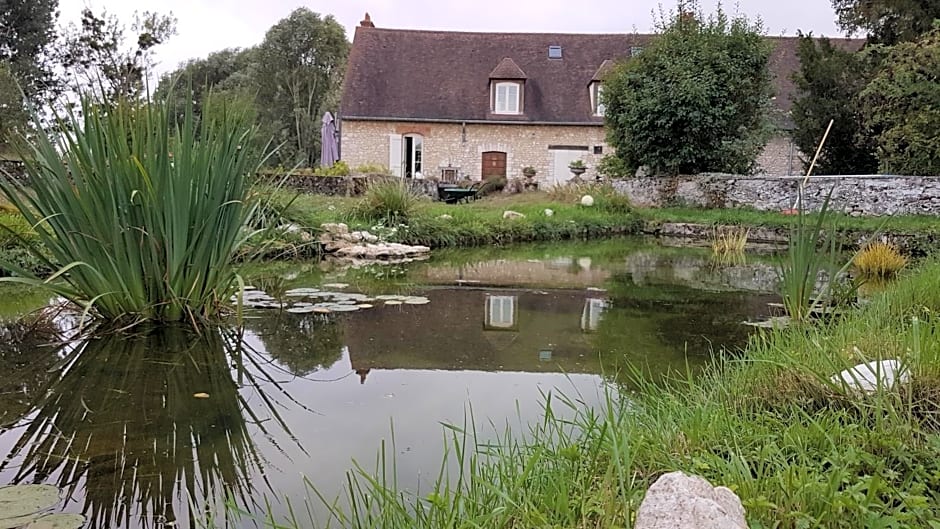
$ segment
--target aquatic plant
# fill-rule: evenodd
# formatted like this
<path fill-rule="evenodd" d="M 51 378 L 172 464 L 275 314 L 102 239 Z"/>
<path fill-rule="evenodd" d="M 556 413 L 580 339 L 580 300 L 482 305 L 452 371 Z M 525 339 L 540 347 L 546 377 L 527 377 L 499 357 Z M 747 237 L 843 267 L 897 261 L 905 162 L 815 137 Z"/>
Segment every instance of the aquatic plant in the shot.
<path fill-rule="evenodd" d="M 787 251 L 777 268 L 781 294 L 787 315 L 795 322 L 804 322 L 825 305 L 832 301 L 831 295 L 833 288 L 852 263 L 851 259 L 840 265 L 842 250 L 835 233 L 834 225 L 827 225 L 832 188 L 821 203 L 820 211 L 812 218 L 804 211 L 801 186 L 797 206 L 796 223 L 791 227 Z M 817 290 L 817 282 L 823 273 L 822 287 Z"/>
<path fill-rule="evenodd" d="M 0 191 L 19 210 L 51 257 L 36 251 L 36 257 L 52 268 L 56 262 L 62 266 L 49 280 L 42 281 L 11 262 L 3 265 L 20 276 L 8 279 L 46 287 L 106 320 L 136 321 L 143 320 L 166 321 L 209 319 L 219 313 L 236 279 L 232 257 L 251 231 L 244 228 L 256 205 L 250 195 L 251 179 L 262 158 L 251 146 L 255 130 L 243 110 L 213 104 L 197 124 L 190 104 L 179 119 L 169 97 L 145 102 L 116 101 L 100 104 L 85 96 L 79 110 L 57 115 L 52 129 L 38 128 L 23 157 L 31 187 L 11 178 L 0 179 Z"/>
<path fill-rule="evenodd" d="M 370 183 L 362 200 L 355 208 L 354 214 L 367 220 L 374 221 L 397 222 L 407 220 L 415 215 L 423 198 L 407 179 L 395 177 L 388 177 L 374 180 Z"/>
<path fill-rule="evenodd" d="M 889 279 L 897 275 L 908 263 L 908 259 L 898 251 L 897 247 L 890 243 L 879 241 L 867 245 L 854 257 L 853 264 L 859 275 L 867 279 Z"/>
<path fill-rule="evenodd" d="M 716 227 L 712 232 L 710 240 L 713 256 L 722 256 L 730 254 L 743 254 L 747 245 L 750 229 L 746 227 L 731 226 L 720 228 Z"/>

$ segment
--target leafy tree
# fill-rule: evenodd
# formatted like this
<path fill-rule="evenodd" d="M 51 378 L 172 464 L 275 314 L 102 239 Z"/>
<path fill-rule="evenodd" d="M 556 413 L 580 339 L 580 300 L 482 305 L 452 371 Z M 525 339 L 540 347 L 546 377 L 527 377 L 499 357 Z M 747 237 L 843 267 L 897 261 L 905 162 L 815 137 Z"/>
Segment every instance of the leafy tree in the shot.
<path fill-rule="evenodd" d="M 604 93 L 608 140 L 629 173 L 644 165 L 653 174 L 692 174 L 711 171 L 718 172 L 749 173 L 755 169 L 757 157 L 766 143 L 770 129 L 767 115 L 773 89 L 768 64 L 771 47 L 763 37 L 760 24 L 752 24 L 742 16 L 730 17 L 720 10 L 707 18 L 692 3 L 694 11 L 684 10 L 669 18 L 663 17 L 658 25 L 661 35 L 640 55 L 620 65 L 606 81 Z"/>
<path fill-rule="evenodd" d="M 936 28 L 917 41 L 898 44 L 891 49 L 879 72 L 861 94 L 863 115 L 867 124 L 877 131 L 877 140 L 878 157 L 883 171 L 888 172 L 915 175 L 940 175 L 940 23 Z"/>
<path fill-rule="evenodd" d="M 82 13 L 80 27 L 70 26 L 65 34 L 61 60 L 64 67 L 75 74 L 75 82 L 100 92 L 104 99 L 113 101 L 117 98 L 137 98 L 142 93 L 147 72 L 153 65 L 153 48 L 163 43 L 176 33 L 176 20 L 173 16 L 149 12 L 135 14 L 135 19 L 131 26 L 134 42 L 127 45 L 126 28 L 116 17 L 105 12 L 96 15 L 91 9 L 85 8 Z"/>
<path fill-rule="evenodd" d="M 13 73 L 12 67 L 7 62 L 0 62 L 0 154 L 8 154 L 12 151 L 11 144 L 16 134 L 25 132 L 28 122 L 28 116 L 24 99 L 24 94 Z"/>
<path fill-rule="evenodd" d="M 224 99 L 237 98 L 244 100 L 254 100 L 254 90 L 255 47 L 247 49 L 228 49 L 212 53 L 206 58 L 193 59 L 180 66 L 177 70 L 164 75 L 161 79 L 155 92 L 155 97 L 164 97 L 170 94 L 176 100 L 174 106 L 179 109 L 183 109 L 188 100 L 193 101 L 194 115 L 197 119 L 202 115 L 203 107 L 211 90 L 215 95 L 212 101 L 218 101 L 220 97 Z"/>
<path fill-rule="evenodd" d="M 873 42 L 889 45 L 904 41 L 916 40 L 919 36 L 931 30 L 933 21 L 940 18 L 940 1 L 936 0 L 831 0 L 841 28 L 851 33 L 865 31 Z"/>
<path fill-rule="evenodd" d="M 32 98 L 33 103 L 40 104 L 45 97 L 50 96 L 56 86 L 53 60 L 49 49 L 56 39 L 55 26 L 57 16 L 58 0 L 0 0 L 0 59 L 22 88 Z"/>
<path fill-rule="evenodd" d="M 867 55 L 837 48 L 827 38 L 815 39 L 810 35 L 801 35 L 798 50 L 801 68 L 793 77 L 801 95 L 794 101 L 792 116 L 796 126 L 793 134 L 794 141 L 804 155 L 804 169 L 808 169 L 819 143 L 830 121 L 834 121 L 832 130 L 820 154 L 815 170 L 816 174 L 870 174 L 877 171 L 878 166 L 873 135 L 863 122 L 858 95 L 865 87 L 870 77 L 871 66 Z"/>
<path fill-rule="evenodd" d="M 343 27 L 331 16 L 322 17 L 306 8 L 299 8 L 270 28 L 257 51 L 256 79 L 257 85 L 257 101 L 262 132 L 282 145 L 279 151 L 280 162 L 286 165 L 298 163 L 313 166 L 319 156 L 321 115 L 336 103 L 349 47 Z"/>

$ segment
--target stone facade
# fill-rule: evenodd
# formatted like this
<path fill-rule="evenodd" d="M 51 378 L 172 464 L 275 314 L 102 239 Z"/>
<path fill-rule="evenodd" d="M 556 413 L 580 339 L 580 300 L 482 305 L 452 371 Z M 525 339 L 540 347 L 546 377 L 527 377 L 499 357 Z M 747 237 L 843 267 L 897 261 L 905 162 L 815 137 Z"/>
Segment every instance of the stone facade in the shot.
<path fill-rule="evenodd" d="M 352 167 L 370 164 L 390 166 L 390 136 L 419 135 L 423 138 L 423 162 L 422 173 L 425 178 L 440 177 L 444 168 L 456 169 L 460 179 L 481 180 L 483 152 L 496 151 L 506 153 L 507 179 L 520 178 L 524 167 L 531 166 L 537 170 L 536 178 L 543 187 L 568 180 L 573 176 L 566 170 L 557 173 L 556 166 L 562 170 L 567 162 L 555 163 L 558 156 L 582 159 L 588 169 L 581 178 L 590 179 L 596 177 L 596 165 L 610 149 L 605 140 L 604 126 L 592 125 L 575 126 L 567 125 L 423 123 L 347 120 L 342 122 L 341 133 L 342 158 Z M 760 174 L 779 176 L 797 174 L 800 170 L 799 152 L 786 135 L 777 135 L 769 143 L 758 161 Z"/>
<path fill-rule="evenodd" d="M 760 210 L 779 211 L 793 209 L 802 177 L 745 177 L 726 175 L 697 175 L 699 176 L 630 178 L 615 181 L 615 187 L 630 198 L 634 204 L 651 207 L 684 206 L 715 208 L 749 207 Z M 940 177 L 866 176 L 845 177 L 810 177 L 804 193 L 804 207 L 810 210 L 818 210 L 827 194 L 832 188 L 831 209 L 855 216 L 868 215 L 940 215 Z"/>
<path fill-rule="evenodd" d="M 440 177 L 444 168 L 456 168 L 460 178 L 481 180 L 483 152 L 506 152 L 507 179 L 520 178 L 524 167 L 531 166 L 537 170 L 536 178 L 543 186 L 558 181 L 566 181 L 572 176 L 569 171 L 556 176 L 554 168 L 555 147 L 579 147 L 576 157 L 583 160 L 588 170 L 581 178 L 593 178 L 597 164 L 607 151 L 604 127 L 595 125 L 574 126 L 521 124 L 517 125 L 485 124 L 381 122 L 372 121 L 347 120 L 342 122 L 341 137 L 342 158 L 351 168 L 366 164 L 389 165 L 390 136 L 399 136 L 407 134 L 420 134 L 423 139 L 423 177 Z M 597 147 L 601 153 L 594 154 Z"/>

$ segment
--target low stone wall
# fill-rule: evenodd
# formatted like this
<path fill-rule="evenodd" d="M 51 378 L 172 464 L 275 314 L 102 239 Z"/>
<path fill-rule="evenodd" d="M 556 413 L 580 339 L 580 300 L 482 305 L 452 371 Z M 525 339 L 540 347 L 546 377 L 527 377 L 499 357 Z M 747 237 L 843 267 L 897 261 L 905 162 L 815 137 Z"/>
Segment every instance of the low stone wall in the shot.
<path fill-rule="evenodd" d="M 614 184 L 616 189 L 630 198 L 634 204 L 652 207 L 684 206 L 714 208 L 748 207 L 760 210 L 781 211 L 793 207 L 802 177 L 744 177 L 729 175 L 699 175 L 675 177 L 641 177 L 617 180 Z M 855 216 L 870 215 L 940 215 L 940 177 L 866 176 L 832 177 L 811 177 L 804 192 L 804 208 L 818 210 L 829 190 L 833 188 L 831 209 Z"/>
<path fill-rule="evenodd" d="M 359 196 L 365 193 L 370 182 L 379 179 L 389 177 L 382 175 L 369 175 L 341 177 L 301 175 L 292 175 L 285 178 L 283 185 L 288 188 L 293 189 L 307 193 L 331 196 Z M 430 180 L 423 180 L 407 179 L 406 181 L 419 193 L 435 199 L 438 199 L 437 182 Z M 272 183 L 280 182 L 281 177 L 266 174 L 263 178 Z"/>

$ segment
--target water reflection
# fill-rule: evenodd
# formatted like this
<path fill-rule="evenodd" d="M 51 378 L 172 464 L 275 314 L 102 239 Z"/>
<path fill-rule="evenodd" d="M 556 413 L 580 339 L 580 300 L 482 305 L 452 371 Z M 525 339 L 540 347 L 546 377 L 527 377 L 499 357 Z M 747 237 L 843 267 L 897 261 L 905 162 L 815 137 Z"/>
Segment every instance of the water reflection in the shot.
<path fill-rule="evenodd" d="M 263 344 L 266 352 L 280 364 L 294 375 L 301 377 L 306 376 L 318 370 L 327 369 L 341 359 L 345 339 L 343 326 L 335 319 L 317 315 L 297 315 L 282 312 L 246 320 L 246 328 L 254 333 Z"/>
<path fill-rule="evenodd" d="M 206 330 L 198 335 L 183 329 L 170 329 L 131 336 L 101 336 L 81 342 L 70 352 L 67 365 L 42 388 L 41 396 L 33 402 L 33 413 L 0 469 L 16 468 L 14 482 L 54 483 L 64 489 L 70 498 L 80 498 L 91 528 L 162 526 L 189 519 L 187 496 L 195 499 L 195 505 L 216 505 L 228 495 L 245 502 L 262 482 L 264 475 L 262 460 L 248 434 L 243 411 L 247 408 L 233 374 L 233 367 L 252 383 L 252 377 L 236 363 L 243 357 L 236 340 L 217 330 Z"/>

